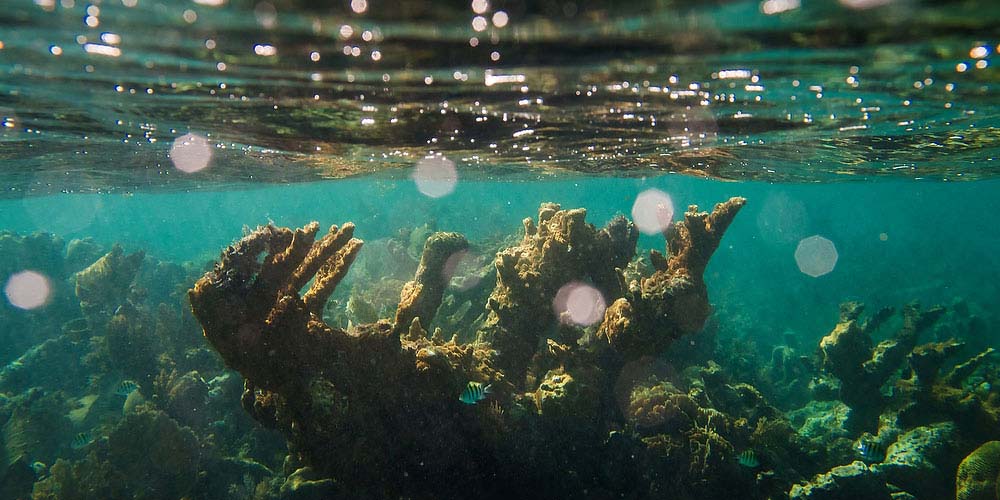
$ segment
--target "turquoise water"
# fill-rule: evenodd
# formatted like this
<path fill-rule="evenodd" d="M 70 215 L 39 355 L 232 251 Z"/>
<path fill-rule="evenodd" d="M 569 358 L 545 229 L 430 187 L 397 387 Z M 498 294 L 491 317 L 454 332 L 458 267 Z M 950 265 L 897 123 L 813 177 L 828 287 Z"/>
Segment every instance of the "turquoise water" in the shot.
<path fill-rule="evenodd" d="M 996 97 L 1000 10 L 988 2 L 635 2 L 376 2 L 117 0 L 16 0 L 0 13 L 0 283 L 0 459 L 0 498 L 407 498 L 996 499 L 1000 430 L 996 325 L 1000 308 L 997 154 L 1000 150 L 1000 104 Z M 300 228 L 318 220 L 318 241 L 330 225 L 352 222 L 362 246 L 322 239 L 314 267 L 278 228 Z M 729 225 L 714 218 L 701 241 L 697 217 L 682 222 L 689 204 L 706 211 L 736 196 L 747 200 Z M 586 221 L 607 234 L 592 233 L 569 212 L 538 212 L 543 203 L 586 209 Z M 471 381 L 492 387 L 481 400 L 458 399 Z M 667 253 L 671 264 L 659 267 L 650 250 Z M 650 218 L 661 226 L 640 234 Z"/>

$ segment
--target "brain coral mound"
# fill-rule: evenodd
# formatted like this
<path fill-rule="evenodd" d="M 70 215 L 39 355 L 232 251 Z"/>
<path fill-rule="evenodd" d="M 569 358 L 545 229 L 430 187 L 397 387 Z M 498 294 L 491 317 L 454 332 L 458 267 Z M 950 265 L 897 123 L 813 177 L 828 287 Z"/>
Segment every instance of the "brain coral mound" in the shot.
<path fill-rule="evenodd" d="M 990 441 L 977 448 L 962 461 L 958 468 L 956 479 L 956 500 L 995 500 L 1000 498 L 1000 491 L 998 491 L 998 474 L 1000 474 L 1000 441 Z"/>

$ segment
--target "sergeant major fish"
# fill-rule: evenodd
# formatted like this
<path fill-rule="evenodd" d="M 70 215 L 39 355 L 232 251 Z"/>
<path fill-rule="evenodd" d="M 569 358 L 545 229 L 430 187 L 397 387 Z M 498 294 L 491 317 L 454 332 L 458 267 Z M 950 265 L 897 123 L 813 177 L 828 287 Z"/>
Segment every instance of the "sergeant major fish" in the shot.
<path fill-rule="evenodd" d="M 470 381 L 459 397 L 459 401 L 466 404 L 474 404 L 486 398 L 490 393 L 491 385 L 484 385 L 478 382 Z"/>

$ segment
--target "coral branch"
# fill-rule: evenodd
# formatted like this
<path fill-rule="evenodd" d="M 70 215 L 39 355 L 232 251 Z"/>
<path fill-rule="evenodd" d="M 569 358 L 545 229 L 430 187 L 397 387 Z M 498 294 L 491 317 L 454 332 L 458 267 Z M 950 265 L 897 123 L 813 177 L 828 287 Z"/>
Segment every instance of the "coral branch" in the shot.
<path fill-rule="evenodd" d="M 331 256 L 326 261 L 315 274 L 315 281 L 308 291 L 303 296 L 303 301 L 310 312 L 317 315 L 321 314 L 323 307 L 337 286 L 346 274 L 364 243 L 360 240 L 352 238 L 348 241 Z"/>
<path fill-rule="evenodd" d="M 903 326 L 890 338 L 873 347 L 870 333 L 874 328 L 867 326 L 880 323 L 886 319 L 886 313 L 880 311 L 864 324 L 858 322 L 865 306 L 858 303 L 850 302 L 841 305 L 840 321 L 832 331 L 822 339 L 819 346 L 822 356 L 824 369 L 841 381 L 840 398 L 851 410 L 846 426 L 852 431 L 875 431 L 878 416 L 885 403 L 880 388 L 899 367 L 904 359 L 916 348 L 919 334 L 932 325 L 941 315 L 944 309 L 937 307 L 922 311 L 916 304 L 910 304 L 903 309 Z M 932 357 L 929 350 L 926 356 L 917 355 L 930 362 Z"/>
<path fill-rule="evenodd" d="M 600 230 L 585 222 L 586 209 L 562 210 L 559 205 L 548 203 L 539 208 L 537 225 L 529 219 L 524 220 L 525 234 L 520 244 L 499 252 L 496 257 L 497 283 L 487 303 L 488 315 L 486 323 L 479 333 L 479 341 L 490 342 L 499 353 L 501 365 L 513 374 L 523 374 L 538 344 L 539 336 L 557 323 L 557 317 L 552 309 L 553 300 L 561 286 L 573 281 L 591 281 L 607 301 L 621 296 L 623 292 L 615 269 L 625 268 L 634 255 L 638 234 L 631 222 L 618 216 Z"/>
<path fill-rule="evenodd" d="M 642 277 L 628 284 L 628 291 L 607 309 L 603 322 L 598 330 L 598 335 L 608 341 L 614 349 L 631 358 L 662 352 L 674 338 L 700 330 L 711 311 L 702 274 L 709 259 L 717 248 L 726 229 L 745 203 L 744 198 L 732 198 L 726 202 L 717 204 L 712 213 L 698 212 L 696 206 L 690 206 L 684 220 L 668 231 L 667 244 L 671 256 L 667 261 L 659 252 L 651 251 L 651 259 L 655 271 L 649 277 Z"/>
<path fill-rule="evenodd" d="M 463 235 L 456 233 L 439 232 L 432 235 L 427 239 L 414 280 L 406 283 L 403 288 L 395 319 L 395 328 L 398 335 L 409 328 L 415 318 L 420 318 L 421 323 L 429 327 L 440 305 L 444 291 L 450 278 L 450 274 L 446 268 L 449 259 L 458 252 L 468 248 L 468 243 Z"/>

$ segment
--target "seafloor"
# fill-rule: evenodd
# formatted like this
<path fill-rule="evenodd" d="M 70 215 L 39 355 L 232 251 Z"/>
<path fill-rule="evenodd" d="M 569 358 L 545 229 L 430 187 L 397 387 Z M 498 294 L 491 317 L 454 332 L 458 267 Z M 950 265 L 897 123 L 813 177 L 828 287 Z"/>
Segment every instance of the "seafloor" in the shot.
<path fill-rule="evenodd" d="M 745 199 L 734 197 L 700 213 L 693 207 L 662 233 L 667 244 L 650 253 L 637 251 L 638 229 L 630 219 L 615 216 L 602 228 L 588 223 L 586 210 L 543 203 L 518 233 L 475 239 L 419 225 L 367 246 L 354 236 L 354 225 L 250 228 L 214 262 L 174 263 L 85 238 L 66 241 L 53 234 L 0 232 L 0 276 L 10 277 L 28 268 L 48 278 L 48 303 L 25 311 L 4 300 L 0 313 L 8 362 L 0 373 L 0 435 L 7 460 L 0 474 L 0 498 L 52 499 L 594 498 L 751 499 L 996 499 L 1000 452 L 1000 395 L 991 389 L 999 377 L 982 311 L 960 299 L 941 307 L 902 303 L 875 309 L 847 300 L 819 343 L 805 343 L 792 332 L 772 347 L 753 336 L 719 335 L 746 327 L 737 316 L 713 313 L 703 273 L 728 228 L 738 226 Z M 487 394 L 469 399 L 463 394 L 471 381 L 491 386 Z M 350 268 L 351 286 L 338 287 Z"/>

